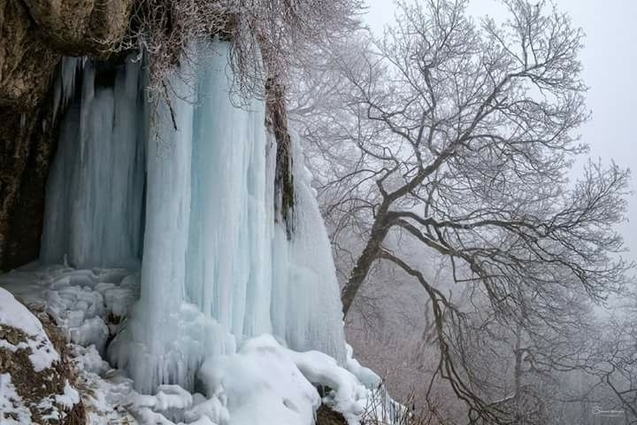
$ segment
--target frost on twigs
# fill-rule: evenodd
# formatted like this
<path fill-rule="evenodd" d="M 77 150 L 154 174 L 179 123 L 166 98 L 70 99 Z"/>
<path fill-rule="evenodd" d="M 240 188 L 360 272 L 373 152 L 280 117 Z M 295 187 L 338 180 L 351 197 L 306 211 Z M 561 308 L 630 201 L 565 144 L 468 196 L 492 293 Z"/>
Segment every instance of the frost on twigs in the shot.
<path fill-rule="evenodd" d="M 286 70 L 294 60 L 295 54 L 304 44 L 318 42 L 334 29 L 353 24 L 352 16 L 361 6 L 361 0 L 189 0 L 185 1 L 167 0 L 139 0 L 133 4 L 129 32 L 118 48 L 122 51 L 133 50 L 143 51 L 149 57 L 149 89 L 153 92 L 165 95 L 166 87 L 162 84 L 178 64 L 184 61 L 190 61 L 187 46 L 197 39 L 214 38 L 232 41 L 231 65 L 237 88 L 242 94 L 261 95 L 266 77 L 287 75 Z"/>

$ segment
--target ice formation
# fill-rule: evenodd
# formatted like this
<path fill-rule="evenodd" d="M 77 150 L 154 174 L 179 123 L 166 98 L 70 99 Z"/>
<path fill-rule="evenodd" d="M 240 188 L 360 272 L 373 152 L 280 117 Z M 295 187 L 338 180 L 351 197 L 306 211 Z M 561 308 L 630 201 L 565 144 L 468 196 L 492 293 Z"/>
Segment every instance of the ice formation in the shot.
<path fill-rule="evenodd" d="M 292 151 L 294 202 L 290 234 L 277 214 L 275 176 L 277 141 L 267 128 L 264 96 L 240 97 L 234 91 L 227 42 L 200 42 L 192 46 L 187 57 L 167 82 L 168 98 L 150 99 L 144 91 L 145 79 L 142 63 L 133 57 L 120 66 L 65 58 L 54 93 L 57 104 L 55 113 L 64 114 L 58 148 L 49 177 L 40 262 L 0 276 L 0 283 L 31 307 L 46 311 L 70 338 L 70 349 L 84 387 L 92 390 L 81 397 L 89 412 L 89 423 L 135 420 L 143 424 L 258 425 L 313 425 L 316 408 L 323 403 L 342 413 L 350 425 L 357 425 L 364 411 L 393 408 L 377 375 L 354 360 L 344 338 L 341 305 L 330 245 L 297 140 L 293 136 Z M 0 376 L 0 391 L 11 392 L 10 377 Z M 0 288 L 0 319 L 3 313 L 1 296 L 10 296 Z M 321 399 L 317 387 L 326 390 Z"/>
<path fill-rule="evenodd" d="M 46 263 L 60 263 L 66 259 L 76 267 L 107 267 L 130 266 L 138 262 L 141 251 L 142 214 L 144 181 L 144 145 L 143 141 L 144 111 L 140 86 L 142 76 L 139 63 L 127 60 L 125 68 L 117 70 L 100 70 L 88 61 L 81 72 L 81 85 L 63 121 L 57 154 L 52 164 L 47 190 L 45 218 L 41 248 L 41 259 Z M 77 61 L 66 60 L 64 64 L 61 81 L 56 90 L 58 101 L 64 105 L 73 96 L 72 83 L 76 78 Z M 113 78 L 112 85 L 96 80 L 99 71 Z"/>
<path fill-rule="evenodd" d="M 263 95 L 248 99 L 234 95 L 227 42 L 201 42 L 192 47 L 189 57 L 168 81 L 169 101 L 149 102 L 143 90 L 143 74 L 139 61 L 127 60 L 123 66 L 66 61 L 55 96 L 61 104 L 70 103 L 62 127 L 58 151 L 49 178 L 41 260 L 45 264 L 64 262 L 78 268 L 105 267 L 136 268 L 141 260 L 140 298 L 128 316 L 125 329 L 108 348 L 110 359 L 128 372 L 140 392 L 151 393 L 166 384 L 177 384 L 188 390 L 194 389 L 196 372 L 207 357 L 234 355 L 246 340 L 262 334 L 271 334 L 288 347 L 296 351 L 319 350 L 345 366 L 346 357 L 340 301 L 328 238 L 297 145 L 293 150 L 295 196 L 294 231 L 290 238 L 275 214 L 274 176 L 276 141 L 266 128 Z M 69 329 L 76 329 L 75 343 L 94 344 L 101 352 L 106 342 L 105 324 L 92 316 L 75 323 L 67 317 Z M 66 296 L 81 299 L 83 295 L 72 290 Z"/>
<path fill-rule="evenodd" d="M 33 265 L 0 276 L 0 286 L 7 288 L 30 307 L 48 312 L 62 330 L 69 333 L 73 342 L 69 348 L 82 388 L 91 389 L 82 394 L 82 401 L 87 407 L 89 424 L 118 423 L 162 424 L 249 425 L 269 424 L 312 425 L 315 408 L 322 402 L 342 412 L 352 424 L 357 424 L 362 410 L 376 418 L 384 418 L 385 423 L 394 423 L 385 415 L 396 410 L 396 404 L 385 395 L 377 375 L 354 360 L 348 347 L 345 367 L 341 367 L 334 359 L 320 352 L 312 351 L 301 353 L 288 349 L 267 334 L 243 340 L 236 351 L 227 349 L 228 354 L 206 353 L 207 357 L 197 373 L 203 395 L 187 391 L 180 386 L 159 385 L 153 395 L 141 394 L 133 389 L 133 381 L 103 361 L 94 342 L 101 340 L 101 327 L 108 327 L 111 334 L 117 334 L 119 326 L 109 322 L 119 316 L 126 316 L 135 300 L 139 282 L 138 274 L 122 269 L 78 270 L 63 266 L 42 266 Z M 322 401 L 314 385 L 332 388 Z M 10 378 L 2 377 L 0 383 L 7 388 L 0 389 L 10 395 Z M 190 304 L 192 317 L 202 318 L 199 310 Z M 221 325 L 216 325 L 216 330 L 233 339 Z M 85 322 L 102 324 L 94 327 L 82 326 Z"/>
<path fill-rule="evenodd" d="M 139 287 L 138 274 L 125 269 L 95 270 L 77 270 L 60 265 L 39 267 L 30 266 L 0 276 L 0 285 L 8 290 L 31 308 L 44 311 L 67 333 L 72 343 L 84 346 L 94 345 L 102 355 L 109 335 L 117 332 L 118 326 L 107 325 L 108 317 L 115 319 L 127 316 L 132 305 L 138 297 Z"/>

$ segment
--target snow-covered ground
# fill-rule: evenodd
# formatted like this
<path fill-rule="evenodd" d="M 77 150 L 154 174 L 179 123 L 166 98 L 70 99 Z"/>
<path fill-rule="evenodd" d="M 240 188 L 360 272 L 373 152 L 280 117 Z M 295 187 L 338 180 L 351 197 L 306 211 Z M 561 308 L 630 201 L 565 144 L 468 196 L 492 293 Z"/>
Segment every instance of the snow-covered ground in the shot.
<path fill-rule="evenodd" d="M 200 366 L 197 375 L 197 393 L 191 393 L 176 385 L 160 385 L 155 395 L 142 395 L 134 390 L 134 383 L 121 371 L 113 369 L 104 359 L 107 344 L 125 325 L 125 318 L 137 298 L 139 274 L 121 269 L 78 270 L 68 267 L 32 265 L 0 276 L 0 286 L 10 291 L 31 309 L 47 312 L 68 337 L 70 346 L 69 352 L 78 375 L 77 386 L 85 406 L 90 424 L 167 424 L 264 425 L 276 423 L 282 425 L 312 425 L 317 408 L 323 403 L 341 413 L 351 425 L 358 424 L 366 409 L 379 403 L 379 393 L 373 389 L 381 383 L 377 375 L 354 360 L 350 348 L 346 364 L 343 368 L 331 357 L 318 351 L 296 352 L 285 347 L 271 335 L 265 334 L 243 341 L 234 354 L 209 356 Z M 0 323 L 18 327 L 30 335 L 46 338 L 39 322 L 25 307 L 14 301 L 10 294 L 0 288 Z M 6 412 L 14 412 L 20 423 L 28 423 L 28 409 L 19 403 L 9 375 L 1 375 L 0 401 Z M 58 358 L 56 351 L 43 351 L 50 343 L 33 345 L 34 368 L 46 367 Z M 318 386 L 329 389 L 322 400 L 317 390 Z"/>

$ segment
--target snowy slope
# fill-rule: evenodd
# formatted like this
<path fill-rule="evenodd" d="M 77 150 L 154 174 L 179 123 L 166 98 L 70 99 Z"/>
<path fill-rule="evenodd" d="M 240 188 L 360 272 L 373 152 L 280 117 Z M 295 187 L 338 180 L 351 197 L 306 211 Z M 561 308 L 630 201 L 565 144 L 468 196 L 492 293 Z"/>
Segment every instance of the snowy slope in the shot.
<path fill-rule="evenodd" d="M 0 372 L 0 424 L 29 424 L 32 420 L 40 422 L 51 420 L 62 421 L 79 401 L 79 394 L 70 384 L 71 375 L 68 368 L 62 363 L 60 354 L 56 350 L 39 320 L 22 304 L 15 299 L 13 295 L 0 287 L 0 364 L 2 368 Z"/>
<path fill-rule="evenodd" d="M 302 353 L 285 348 L 269 334 L 245 340 L 234 354 L 209 355 L 197 372 L 203 394 L 191 393 L 176 385 L 161 385 L 153 395 L 143 395 L 134 390 L 133 381 L 104 361 L 93 342 L 101 338 L 103 325 L 109 334 L 116 334 L 120 327 L 110 322 L 114 312 L 127 312 L 134 301 L 136 274 L 120 269 L 75 270 L 67 266 L 31 266 L 0 276 L 0 285 L 17 293 L 30 305 L 50 312 L 60 326 L 72 338 L 71 353 L 83 387 L 82 398 L 87 408 L 90 423 L 99 424 L 105 420 L 120 421 L 136 419 L 141 424 L 155 424 L 192 423 L 226 425 L 252 425 L 276 423 L 295 425 L 313 424 L 315 411 L 322 402 L 343 413 L 351 424 L 356 424 L 368 403 L 374 401 L 374 394 L 361 381 L 377 386 L 377 376 L 348 357 L 349 370 L 339 366 L 336 360 L 321 352 L 313 351 Z M 22 327 L 34 333 L 42 327 L 37 320 L 5 290 L 1 289 L 3 317 L 11 316 L 10 321 L 22 320 Z M 8 398 L 12 393 L 10 377 L 3 377 L 4 393 Z M 316 386 L 330 387 L 331 391 L 322 401 Z M 88 323 L 99 322 L 102 326 L 76 326 L 78 322 Z"/>

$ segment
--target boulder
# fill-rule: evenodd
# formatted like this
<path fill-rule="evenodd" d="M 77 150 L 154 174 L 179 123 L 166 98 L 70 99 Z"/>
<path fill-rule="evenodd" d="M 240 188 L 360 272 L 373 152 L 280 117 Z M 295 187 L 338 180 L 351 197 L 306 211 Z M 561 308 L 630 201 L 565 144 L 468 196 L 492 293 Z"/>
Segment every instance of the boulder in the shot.
<path fill-rule="evenodd" d="M 335 411 L 329 407 L 324 404 L 322 404 L 319 408 L 316 413 L 316 425 L 347 425 L 347 421 L 341 413 Z"/>

